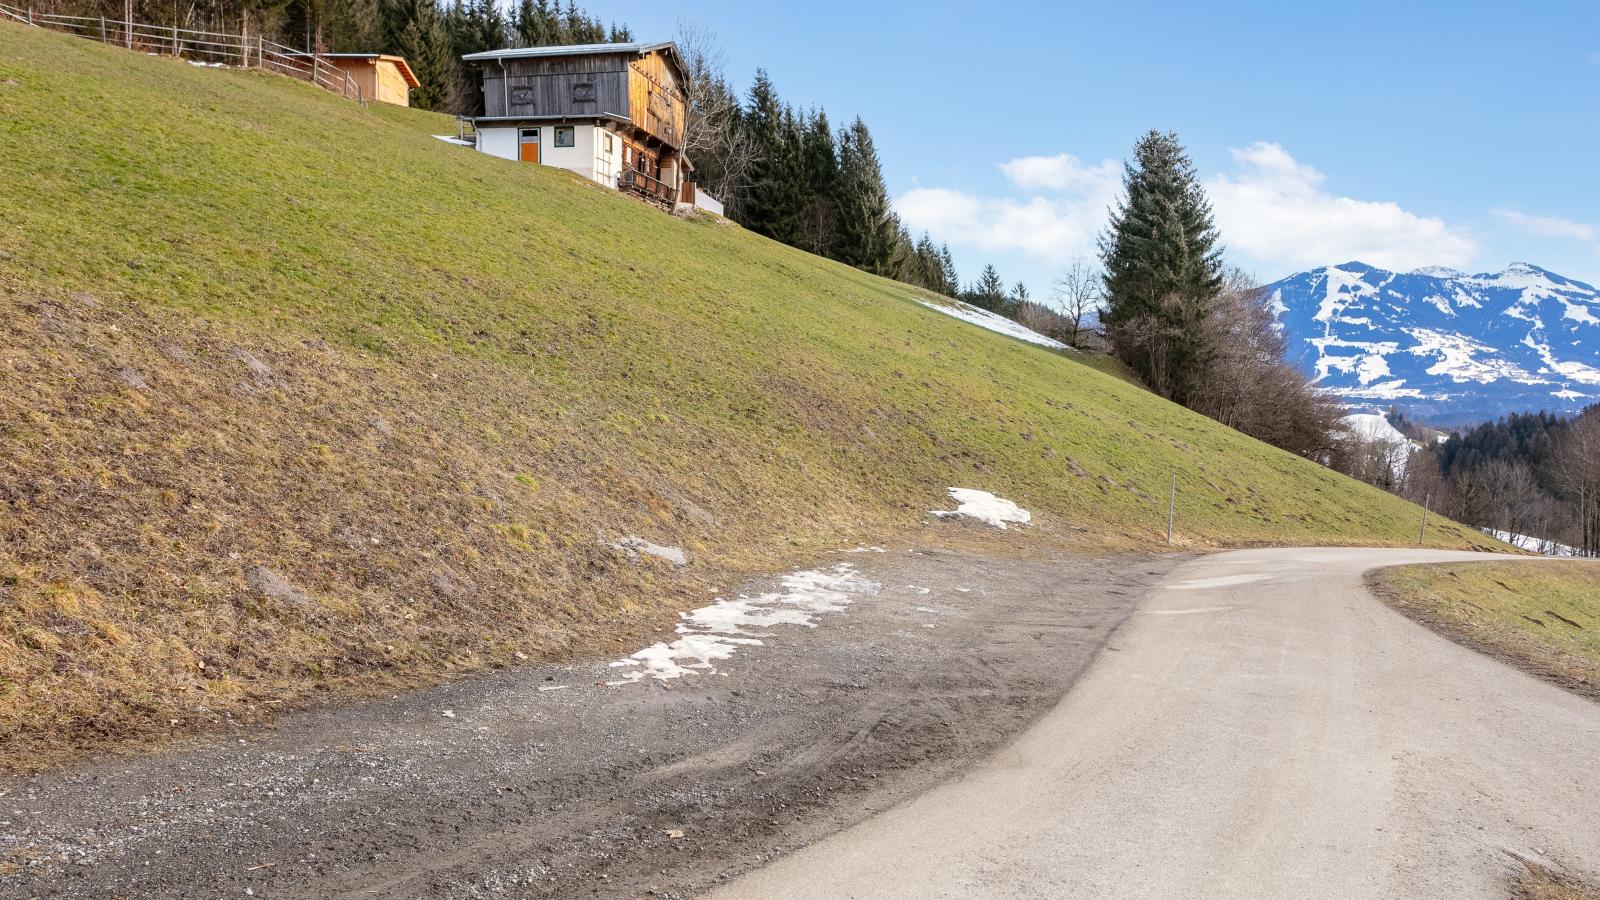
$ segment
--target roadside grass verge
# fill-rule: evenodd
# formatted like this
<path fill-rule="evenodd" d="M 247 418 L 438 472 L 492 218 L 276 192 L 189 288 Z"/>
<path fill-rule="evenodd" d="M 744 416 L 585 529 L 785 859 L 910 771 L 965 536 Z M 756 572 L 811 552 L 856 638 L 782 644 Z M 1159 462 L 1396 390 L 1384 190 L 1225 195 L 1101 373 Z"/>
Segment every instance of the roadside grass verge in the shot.
<path fill-rule="evenodd" d="M 787 248 L 710 217 L 674 218 L 558 170 L 501 161 L 432 139 L 456 128 L 448 117 L 374 104 L 367 109 L 300 82 L 261 73 L 204 69 L 0 22 L 0 766 L 25 767 L 73 753 L 263 717 L 324 698 L 382 691 L 500 665 L 622 652 L 721 585 L 866 540 L 978 545 L 991 552 L 1161 547 L 1168 479 L 1177 474 L 1179 548 L 1280 544 L 1412 545 L 1419 508 L 1231 431 L 1068 355 L 998 336 L 918 305 L 914 289 Z M 928 519 L 950 485 L 991 490 L 1034 511 L 1034 525 L 1004 533 Z M 626 534 L 689 550 L 688 569 L 631 559 L 608 545 Z M 1489 547 L 1493 541 L 1450 522 L 1429 530 L 1434 547 Z"/>
<path fill-rule="evenodd" d="M 1416 565 L 1379 570 L 1368 577 L 1375 592 L 1396 608 L 1452 638 L 1590 698 L 1600 700 L 1600 562 L 1528 560 Z"/>
<path fill-rule="evenodd" d="M 1600 900 L 1600 888 L 1589 882 L 1584 882 L 1524 859 L 1518 858 L 1524 869 L 1514 880 L 1512 891 L 1512 900 Z"/>

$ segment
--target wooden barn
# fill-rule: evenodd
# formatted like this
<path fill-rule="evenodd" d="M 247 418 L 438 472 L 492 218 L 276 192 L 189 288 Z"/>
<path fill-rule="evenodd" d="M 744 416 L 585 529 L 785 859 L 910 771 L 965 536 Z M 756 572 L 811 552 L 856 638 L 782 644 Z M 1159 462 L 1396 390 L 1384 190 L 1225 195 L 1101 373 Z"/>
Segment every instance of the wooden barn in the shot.
<path fill-rule="evenodd" d="M 472 119 L 477 150 L 507 159 L 561 167 L 619 190 L 634 192 L 667 206 L 695 200 L 685 192 L 690 168 L 683 151 L 687 74 L 673 42 L 597 44 L 507 49 L 465 55 L 463 60 L 477 67 L 482 77 L 485 113 Z"/>
<path fill-rule="evenodd" d="M 371 53 L 322 53 L 317 56 L 319 62 L 348 73 L 365 100 L 383 102 L 401 106 L 409 106 L 409 92 L 420 84 L 404 58 L 396 55 Z"/>

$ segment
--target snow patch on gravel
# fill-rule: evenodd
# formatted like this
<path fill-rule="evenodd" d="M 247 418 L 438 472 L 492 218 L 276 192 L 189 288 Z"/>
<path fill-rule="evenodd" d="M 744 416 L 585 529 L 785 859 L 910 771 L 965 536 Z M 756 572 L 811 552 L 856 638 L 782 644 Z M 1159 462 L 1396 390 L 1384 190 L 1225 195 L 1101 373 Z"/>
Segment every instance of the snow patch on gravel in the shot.
<path fill-rule="evenodd" d="M 816 626 L 816 616 L 844 611 L 857 595 L 874 595 L 880 586 L 861 575 L 851 564 L 841 563 L 826 569 L 801 571 L 786 575 L 780 580 L 781 590 L 729 600 L 718 598 L 710 605 L 681 614 L 677 641 L 658 643 L 610 664 L 613 668 L 631 669 L 609 685 L 633 684 L 648 677 L 660 680 L 676 679 L 685 675 L 716 672 L 715 662 L 732 657 L 740 647 L 759 646 L 770 633 L 764 630 L 779 625 Z"/>
<path fill-rule="evenodd" d="M 947 491 L 958 504 L 958 509 L 948 511 L 932 510 L 932 514 L 941 518 L 965 516 L 979 520 L 1002 530 L 1006 530 L 1008 522 L 1025 524 L 1031 521 L 1031 513 L 1009 500 L 997 497 L 991 493 L 977 489 L 950 487 Z"/>

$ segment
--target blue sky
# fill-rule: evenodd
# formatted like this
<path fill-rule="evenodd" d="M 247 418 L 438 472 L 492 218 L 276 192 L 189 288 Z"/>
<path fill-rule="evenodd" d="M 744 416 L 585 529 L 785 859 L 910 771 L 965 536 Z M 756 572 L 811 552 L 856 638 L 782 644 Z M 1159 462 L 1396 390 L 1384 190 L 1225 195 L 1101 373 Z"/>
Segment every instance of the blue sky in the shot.
<path fill-rule="evenodd" d="M 1038 296 L 1065 262 L 1089 254 L 1116 186 L 1117 166 L 1143 130 L 1177 130 L 1213 196 L 1230 259 L 1264 280 L 1354 258 L 1396 269 L 1443 264 L 1469 271 L 1496 271 L 1520 259 L 1599 285 L 1600 276 L 1600 2 L 1242 3 L 813 2 L 774 4 L 710 0 L 590 0 L 591 11 L 630 24 L 641 40 L 672 35 L 679 20 L 698 21 L 718 34 L 733 79 L 744 87 L 757 67 L 767 68 L 786 101 L 824 106 L 836 124 L 859 113 L 874 132 L 891 192 L 908 224 L 949 242 L 966 279 L 991 260 L 1008 280 L 1023 279 Z"/>

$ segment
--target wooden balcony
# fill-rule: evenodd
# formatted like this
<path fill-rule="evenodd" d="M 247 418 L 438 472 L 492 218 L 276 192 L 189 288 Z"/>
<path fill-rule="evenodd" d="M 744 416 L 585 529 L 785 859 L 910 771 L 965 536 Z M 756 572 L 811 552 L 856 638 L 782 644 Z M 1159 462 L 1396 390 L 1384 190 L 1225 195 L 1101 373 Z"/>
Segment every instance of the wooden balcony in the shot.
<path fill-rule="evenodd" d="M 638 194 L 654 202 L 665 204 L 671 206 L 676 199 L 674 189 L 664 182 L 645 173 L 631 169 L 624 169 L 618 176 L 617 186 L 619 190 Z"/>

